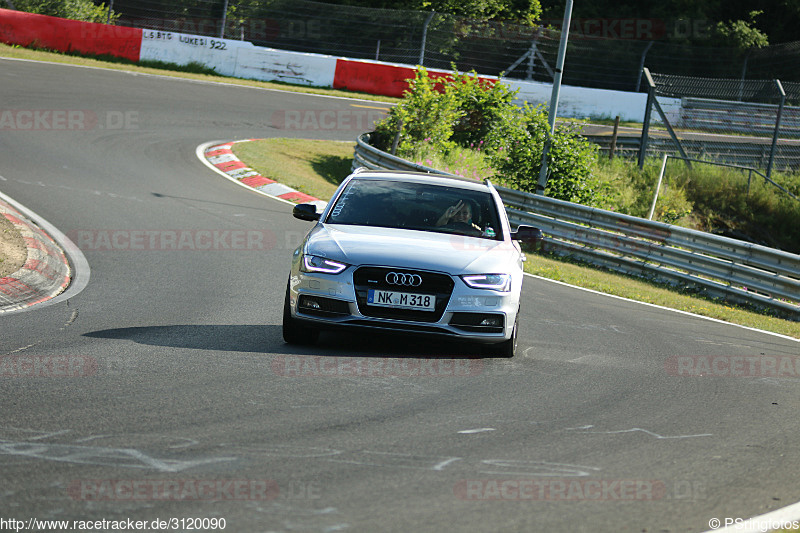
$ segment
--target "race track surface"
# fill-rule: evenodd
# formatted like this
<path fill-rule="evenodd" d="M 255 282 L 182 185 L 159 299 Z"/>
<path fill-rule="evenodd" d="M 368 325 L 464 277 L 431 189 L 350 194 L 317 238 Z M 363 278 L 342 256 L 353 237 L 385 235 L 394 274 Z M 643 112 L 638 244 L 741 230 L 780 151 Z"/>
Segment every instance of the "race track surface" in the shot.
<path fill-rule="evenodd" d="M 798 367 L 790 377 L 686 376 L 684 369 L 722 355 L 732 365 L 762 364 L 764 356 L 781 365 L 798 363 L 800 344 L 787 339 L 529 278 L 524 287 L 519 356 L 512 360 L 481 359 L 471 347 L 404 338 L 325 334 L 315 347 L 289 347 L 280 339 L 281 312 L 290 254 L 310 225 L 291 217 L 291 206 L 243 189 L 212 172 L 195 157 L 195 148 L 206 141 L 278 136 L 353 141 L 361 131 L 343 123 L 329 129 L 283 121 L 288 109 L 321 116 L 345 116 L 378 104 L 98 70 L 0 59 L 0 97 L 4 109 L 39 112 L 39 127 L 24 131 L 7 126 L 0 130 L 0 190 L 46 218 L 78 244 L 92 268 L 89 285 L 69 301 L 0 318 L 0 452 L 0 517 L 21 519 L 144 520 L 197 517 L 226 519 L 226 531 L 705 531 L 711 518 L 754 516 L 796 502 L 800 433 Z M 45 110 L 65 112 L 73 127 L 63 129 Z"/>

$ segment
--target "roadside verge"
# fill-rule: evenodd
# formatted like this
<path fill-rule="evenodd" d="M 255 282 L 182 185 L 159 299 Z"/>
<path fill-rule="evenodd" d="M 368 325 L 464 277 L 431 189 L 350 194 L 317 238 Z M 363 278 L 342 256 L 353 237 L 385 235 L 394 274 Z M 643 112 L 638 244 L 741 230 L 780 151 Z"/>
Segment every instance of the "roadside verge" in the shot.
<path fill-rule="evenodd" d="M 263 176 L 257 171 L 249 167 L 234 155 L 231 147 L 238 142 L 247 142 L 255 139 L 221 142 L 216 141 L 199 145 L 196 150 L 197 157 L 207 166 L 228 179 L 238 184 L 261 194 L 290 203 L 310 203 L 316 205 L 320 213 L 325 207 L 328 202 L 301 192 Z"/>
<path fill-rule="evenodd" d="M 74 295 L 85 287 L 89 278 L 89 268 L 88 263 L 80 250 L 56 228 L 34 213 L 4 194 L 0 192 L 0 214 L 10 222 L 23 238 L 27 251 L 27 259 L 20 269 L 9 275 L 0 278 L 0 314 L 22 311 L 37 304 L 56 303 Z"/>

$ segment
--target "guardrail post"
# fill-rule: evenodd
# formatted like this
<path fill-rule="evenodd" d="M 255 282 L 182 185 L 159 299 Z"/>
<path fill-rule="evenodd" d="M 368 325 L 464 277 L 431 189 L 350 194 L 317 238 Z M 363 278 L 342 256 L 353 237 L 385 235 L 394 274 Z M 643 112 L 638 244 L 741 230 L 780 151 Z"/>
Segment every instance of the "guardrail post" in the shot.
<path fill-rule="evenodd" d="M 549 107 L 548 119 L 549 121 L 549 133 L 546 137 L 543 149 L 541 167 L 536 188 L 536 194 L 543 195 L 545 194 L 548 170 L 548 154 L 552 138 L 555 132 L 557 111 L 559 99 L 563 70 L 571 20 L 573 5 L 573 0 L 566 0 L 566 4 L 562 23 L 561 34 L 554 80 Z"/>
<path fill-rule="evenodd" d="M 645 67 L 643 71 L 646 77 L 648 85 L 648 94 L 644 119 L 639 153 L 638 164 L 639 168 L 642 169 L 646 155 L 649 129 L 652 113 L 652 109 L 655 98 L 655 85 L 650 74 L 649 69 Z"/>
<path fill-rule="evenodd" d="M 221 21 L 221 25 L 219 37 L 220 39 L 224 39 L 225 33 L 225 28 L 227 21 L 228 0 L 224 0 L 222 16 Z"/>
<path fill-rule="evenodd" d="M 648 216 L 648 220 L 652 220 L 652 219 L 657 201 L 659 195 L 660 189 L 665 171 L 666 166 L 669 155 L 665 153 L 663 157 L 663 160 L 653 199 L 649 212 Z"/>
<path fill-rule="evenodd" d="M 401 117 L 398 121 L 398 128 L 392 143 L 391 152 L 392 155 L 396 155 L 397 150 L 403 126 L 403 121 Z"/>
<path fill-rule="evenodd" d="M 618 114 L 615 119 L 613 132 L 610 145 L 609 152 L 609 160 L 613 159 L 615 154 L 617 140 L 618 134 L 618 130 L 620 121 L 620 117 Z"/>
<path fill-rule="evenodd" d="M 779 79 L 775 79 L 775 83 L 780 95 L 780 102 L 777 113 L 776 122 L 772 143 L 766 174 L 768 178 L 771 178 L 771 173 L 773 165 L 777 142 L 779 134 L 783 110 L 786 98 L 786 94 Z"/>
<path fill-rule="evenodd" d="M 428 27 L 436 11 L 431 11 L 425 22 L 423 27 L 421 47 L 418 65 L 424 66 L 424 60 L 426 44 Z"/>
<path fill-rule="evenodd" d="M 635 91 L 637 93 L 640 91 L 641 81 L 645 60 L 648 52 L 653 45 L 655 41 L 650 41 L 643 52 L 640 61 L 639 70 L 639 74 L 637 80 Z"/>

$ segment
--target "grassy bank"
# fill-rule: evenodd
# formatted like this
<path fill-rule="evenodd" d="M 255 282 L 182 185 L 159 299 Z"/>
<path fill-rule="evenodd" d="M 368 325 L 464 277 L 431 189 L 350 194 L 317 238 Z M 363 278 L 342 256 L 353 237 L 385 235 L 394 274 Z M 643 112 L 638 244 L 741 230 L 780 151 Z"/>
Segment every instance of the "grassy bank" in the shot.
<path fill-rule="evenodd" d="M 532 274 L 609 294 L 701 315 L 733 323 L 774 332 L 800 339 L 800 323 L 784 320 L 691 295 L 645 281 L 538 254 L 530 254 L 525 266 L 526 271 Z M 348 143 L 286 139 L 269 139 L 235 144 L 234 151 L 237 156 L 264 175 L 323 199 L 329 199 L 337 184 L 348 174 L 352 158 L 353 145 Z"/>

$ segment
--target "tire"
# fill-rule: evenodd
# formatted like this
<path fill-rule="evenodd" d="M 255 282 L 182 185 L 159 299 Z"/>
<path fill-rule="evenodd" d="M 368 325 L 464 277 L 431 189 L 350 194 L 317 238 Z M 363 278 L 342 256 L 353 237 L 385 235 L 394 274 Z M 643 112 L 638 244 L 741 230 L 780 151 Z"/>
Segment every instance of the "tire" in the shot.
<path fill-rule="evenodd" d="M 299 320 L 291 316 L 289 287 L 287 283 L 287 287 L 284 304 L 282 328 L 282 333 L 284 341 L 289 344 L 302 345 L 310 345 L 316 343 L 320 332 L 316 329 L 302 325 Z"/>
<path fill-rule="evenodd" d="M 511 336 L 509 339 L 499 343 L 486 345 L 482 346 L 482 352 L 485 356 L 501 358 L 512 358 L 516 355 L 518 336 L 519 310 L 518 310 Z"/>

